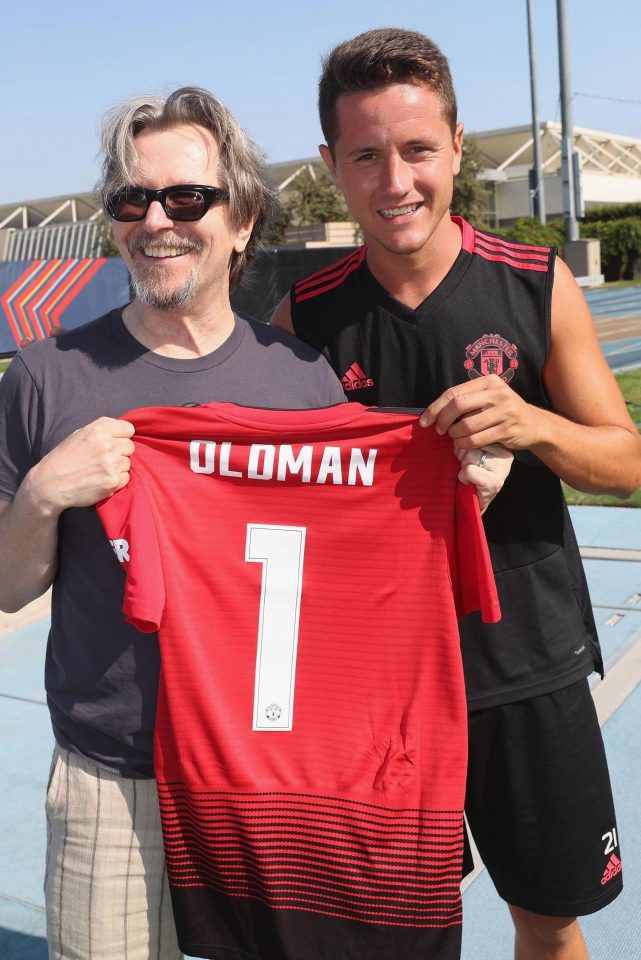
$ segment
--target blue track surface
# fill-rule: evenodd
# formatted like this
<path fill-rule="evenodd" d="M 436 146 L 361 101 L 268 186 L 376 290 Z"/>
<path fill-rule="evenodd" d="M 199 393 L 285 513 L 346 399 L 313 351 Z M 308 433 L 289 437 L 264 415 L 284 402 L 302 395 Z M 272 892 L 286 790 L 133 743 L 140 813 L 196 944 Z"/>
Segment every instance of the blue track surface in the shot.
<path fill-rule="evenodd" d="M 601 342 L 601 349 L 611 369 L 616 372 L 641 367 L 641 337 L 635 337 L 625 340 L 611 341 Z"/>
<path fill-rule="evenodd" d="M 583 291 L 593 316 L 598 317 L 620 317 L 641 316 L 641 287 L 629 287 L 613 289 L 595 289 Z"/>

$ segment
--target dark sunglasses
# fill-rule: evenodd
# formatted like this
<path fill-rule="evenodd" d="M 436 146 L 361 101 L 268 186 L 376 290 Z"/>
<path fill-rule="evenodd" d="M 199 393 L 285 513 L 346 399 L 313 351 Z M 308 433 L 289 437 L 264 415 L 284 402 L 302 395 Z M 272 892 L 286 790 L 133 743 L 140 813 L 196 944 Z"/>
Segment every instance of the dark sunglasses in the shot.
<path fill-rule="evenodd" d="M 105 208 L 112 219 L 121 222 L 131 222 L 143 220 L 152 201 L 159 201 L 167 217 L 175 221 L 189 222 L 201 219 L 215 202 L 229 201 L 230 193 L 217 187 L 188 184 L 180 184 L 157 190 L 146 189 L 141 187 L 127 187 L 104 196 Z"/>

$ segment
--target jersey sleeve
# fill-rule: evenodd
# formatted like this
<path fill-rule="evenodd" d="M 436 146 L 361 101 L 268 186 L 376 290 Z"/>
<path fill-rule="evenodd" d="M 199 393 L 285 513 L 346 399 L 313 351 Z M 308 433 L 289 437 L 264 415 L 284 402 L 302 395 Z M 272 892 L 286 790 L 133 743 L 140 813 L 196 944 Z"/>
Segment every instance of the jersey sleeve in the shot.
<path fill-rule="evenodd" d="M 484 623 L 497 623 L 501 617 L 498 595 L 488 547 L 481 516 L 476 488 L 472 485 L 465 485 L 458 482 L 456 493 L 455 522 L 455 546 L 452 567 L 452 580 L 457 612 L 459 619 L 474 611 L 480 611 Z"/>
<path fill-rule="evenodd" d="M 27 369 L 21 356 L 17 354 L 0 380 L 0 499 L 11 501 L 27 473 L 39 458 L 36 448 L 37 438 L 41 434 L 40 410 L 37 388 Z"/>
<path fill-rule="evenodd" d="M 132 469 L 128 484 L 112 496 L 100 502 L 96 507 L 98 515 L 116 556 L 124 568 L 126 576 L 124 599 L 122 608 L 126 621 L 143 633 L 150 633 L 159 630 L 165 604 L 165 588 L 156 527 L 150 503 L 141 481 Z"/>

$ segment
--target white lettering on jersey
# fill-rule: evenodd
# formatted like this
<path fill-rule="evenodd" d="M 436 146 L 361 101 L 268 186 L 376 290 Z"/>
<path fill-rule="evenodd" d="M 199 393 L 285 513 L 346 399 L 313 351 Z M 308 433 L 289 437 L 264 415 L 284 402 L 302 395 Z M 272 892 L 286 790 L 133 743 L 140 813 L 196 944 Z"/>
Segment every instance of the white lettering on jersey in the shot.
<path fill-rule="evenodd" d="M 319 484 L 325 484 L 330 476 L 332 484 L 339 485 L 343 483 L 342 473 L 341 452 L 340 447 L 325 447 L 316 482 Z"/>
<path fill-rule="evenodd" d="M 109 541 L 120 563 L 126 562 L 130 562 L 129 544 L 126 539 L 115 539 Z"/>
<path fill-rule="evenodd" d="M 353 448 L 351 452 L 348 477 L 348 485 L 357 485 L 357 477 L 359 477 L 363 486 L 372 486 L 374 479 L 374 467 L 377 451 L 376 449 L 369 449 L 367 462 L 365 462 L 362 451 L 358 448 Z"/>
<path fill-rule="evenodd" d="M 268 480 L 272 479 L 274 466 L 275 454 L 275 447 L 271 445 L 252 444 L 250 448 L 247 475 L 248 479 L 253 479 Z M 262 470 L 260 465 L 262 457 Z"/>
<path fill-rule="evenodd" d="M 313 447 L 309 445 L 302 446 L 296 458 L 291 445 L 282 445 L 279 450 L 278 468 L 277 477 L 278 481 L 286 481 L 288 475 L 296 474 L 302 471 L 300 480 L 304 483 L 309 483 L 311 478 Z"/>
<path fill-rule="evenodd" d="M 255 681 L 253 731 L 291 731 L 293 727 L 293 713 L 300 609 L 301 605 L 306 528 L 248 523 L 247 528 L 245 561 L 258 562 L 263 566 L 261 589 Z"/>
<path fill-rule="evenodd" d="M 242 477 L 242 472 L 240 471 L 231 470 L 229 466 L 229 461 L 232 445 L 230 442 L 224 442 L 220 444 L 220 457 L 219 472 L 221 476 L 238 477 Z"/>
<path fill-rule="evenodd" d="M 190 469 L 195 473 L 213 474 L 215 469 L 215 459 L 216 443 L 212 441 L 191 440 L 190 445 Z M 201 452 L 204 452 L 204 463 L 201 459 Z"/>
<path fill-rule="evenodd" d="M 251 444 L 247 445 L 207 440 L 192 440 L 189 446 L 190 466 L 191 472 L 208 475 L 216 473 L 224 477 L 244 477 L 250 480 L 277 480 L 285 483 L 295 477 L 302 483 L 308 483 L 355 486 L 373 486 L 375 477 L 374 472 L 377 449 L 370 449 L 364 452 L 358 446 L 346 451 L 337 446 L 315 447 L 311 445 L 302 445 L 296 454 L 292 445 Z"/>

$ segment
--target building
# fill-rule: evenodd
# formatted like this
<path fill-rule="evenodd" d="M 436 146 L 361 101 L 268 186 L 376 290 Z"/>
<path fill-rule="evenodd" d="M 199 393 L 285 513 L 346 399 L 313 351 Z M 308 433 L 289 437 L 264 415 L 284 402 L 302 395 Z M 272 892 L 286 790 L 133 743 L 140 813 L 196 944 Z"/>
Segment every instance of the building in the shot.
<path fill-rule="evenodd" d="M 93 193 L 79 193 L 74 195 L 38 200 L 32 200 L 0 205 L 0 261 L 21 261 L 41 259 L 63 259 L 69 257 L 100 257 L 102 252 L 101 212 L 99 203 Z"/>
<path fill-rule="evenodd" d="M 575 147 L 580 159 L 580 190 L 582 203 L 585 210 L 598 205 L 637 202 L 641 202 L 641 139 L 618 135 L 574 126 Z M 478 145 L 486 164 L 484 175 L 491 185 L 488 219 L 492 227 L 510 226 L 518 218 L 533 215 L 529 176 L 534 163 L 532 125 L 471 133 Z M 546 215 L 548 220 L 563 219 L 561 168 L 561 123 L 547 121 L 540 124 L 540 136 Z"/>

